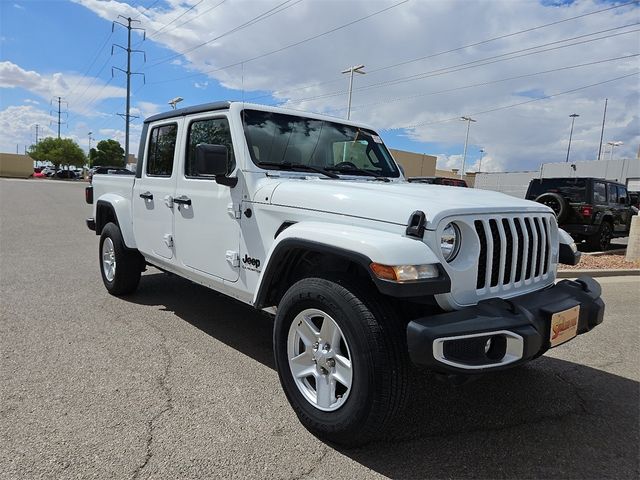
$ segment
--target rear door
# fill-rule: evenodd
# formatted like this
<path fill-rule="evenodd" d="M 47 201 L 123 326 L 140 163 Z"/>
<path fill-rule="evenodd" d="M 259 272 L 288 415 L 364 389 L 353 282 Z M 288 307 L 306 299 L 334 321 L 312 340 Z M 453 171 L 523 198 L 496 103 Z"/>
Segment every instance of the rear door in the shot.
<path fill-rule="evenodd" d="M 144 160 L 141 178 L 137 179 L 134 185 L 132 202 L 133 208 L 134 233 L 138 249 L 147 256 L 158 258 L 162 260 L 170 260 L 174 257 L 173 236 L 174 221 L 173 198 L 175 193 L 177 173 L 175 166 L 177 155 L 176 146 L 179 140 L 179 124 L 182 120 L 171 119 L 163 123 L 157 123 L 150 126 L 145 148 Z"/>
<path fill-rule="evenodd" d="M 184 157 L 177 180 L 176 199 L 190 203 L 175 204 L 175 223 L 176 247 L 178 263 L 193 270 L 235 283 L 239 277 L 240 204 L 242 199 L 242 184 L 232 187 L 219 184 L 211 177 L 198 176 L 195 170 L 195 148 L 197 144 L 205 143 L 226 146 L 230 155 L 231 165 L 228 174 L 235 175 L 236 165 L 234 148 L 228 119 L 225 113 L 210 114 L 195 116 L 185 120 L 185 137 L 181 147 Z"/>

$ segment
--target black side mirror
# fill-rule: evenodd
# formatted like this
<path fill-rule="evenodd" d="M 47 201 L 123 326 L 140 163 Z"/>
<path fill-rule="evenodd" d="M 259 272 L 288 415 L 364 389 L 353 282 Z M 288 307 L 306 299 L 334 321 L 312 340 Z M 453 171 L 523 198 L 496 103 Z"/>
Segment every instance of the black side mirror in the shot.
<path fill-rule="evenodd" d="M 228 149 L 225 145 L 202 144 L 197 144 L 195 151 L 195 174 L 199 176 L 208 177 L 214 177 L 217 183 L 233 187 L 237 184 L 237 178 L 233 178 L 227 177 L 230 165 L 230 158 Z"/>
<path fill-rule="evenodd" d="M 620 204 L 621 204 L 625 205 L 626 203 L 626 197 L 619 197 L 618 202 Z"/>

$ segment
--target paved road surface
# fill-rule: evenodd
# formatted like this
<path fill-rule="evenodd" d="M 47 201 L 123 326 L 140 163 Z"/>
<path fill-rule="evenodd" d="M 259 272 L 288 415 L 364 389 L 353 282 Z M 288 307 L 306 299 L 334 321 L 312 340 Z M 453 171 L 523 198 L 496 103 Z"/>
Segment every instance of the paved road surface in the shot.
<path fill-rule="evenodd" d="M 639 339 L 640 284 L 637 277 L 605 279 L 606 320 L 602 327 L 516 371 L 489 375 L 457 389 L 422 373 L 414 373 L 409 407 L 385 441 L 354 451 L 338 450 L 319 441 L 301 427 L 281 392 L 272 358 L 270 341 L 272 324 L 268 317 L 204 288 L 150 269 L 144 276 L 137 294 L 125 300 L 108 296 L 101 283 L 97 259 L 97 238 L 83 225 L 90 208 L 83 203 L 83 183 L 0 179 L 0 478 L 116 478 L 307 478 L 330 479 L 377 478 L 639 478 Z"/>

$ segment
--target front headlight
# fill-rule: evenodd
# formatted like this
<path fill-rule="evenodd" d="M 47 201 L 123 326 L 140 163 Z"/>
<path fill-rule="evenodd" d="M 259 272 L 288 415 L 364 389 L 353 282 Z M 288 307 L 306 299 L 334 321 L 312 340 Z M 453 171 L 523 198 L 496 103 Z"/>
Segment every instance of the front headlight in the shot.
<path fill-rule="evenodd" d="M 456 224 L 450 222 L 443 230 L 440 240 L 440 248 L 445 261 L 450 262 L 457 256 L 460 246 L 460 231 Z"/>

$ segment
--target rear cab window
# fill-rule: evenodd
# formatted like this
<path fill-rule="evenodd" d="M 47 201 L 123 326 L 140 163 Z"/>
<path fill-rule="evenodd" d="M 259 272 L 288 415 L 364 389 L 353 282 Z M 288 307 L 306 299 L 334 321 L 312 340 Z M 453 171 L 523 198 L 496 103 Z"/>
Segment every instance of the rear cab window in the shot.
<path fill-rule="evenodd" d="M 612 184 L 608 184 L 608 201 L 610 204 L 614 204 L 618 203 L 618 199 L 617 188 L 616 186 Z"/>
<path fill-rule="evenodd" d="M 173 168 L 178 127 L 174 122 L 173 124 L 164 125 L 153 127 L 149 135 L 149 141 L 147 153 L 147 157 L 146 172 L 147 176 L 160 177 L 171 177 Z"/>
<path fill-rule="evenodd" d="M 587 183 L 585 179 L 572 178 L 561 178 L 559 179 L 536 179 L 531 182 L 527 196 L 528 199 L 534 200 L 541 195 L 548 192 L 557 193 L 571 203 L 584 203 L 587 199 Z"/>

